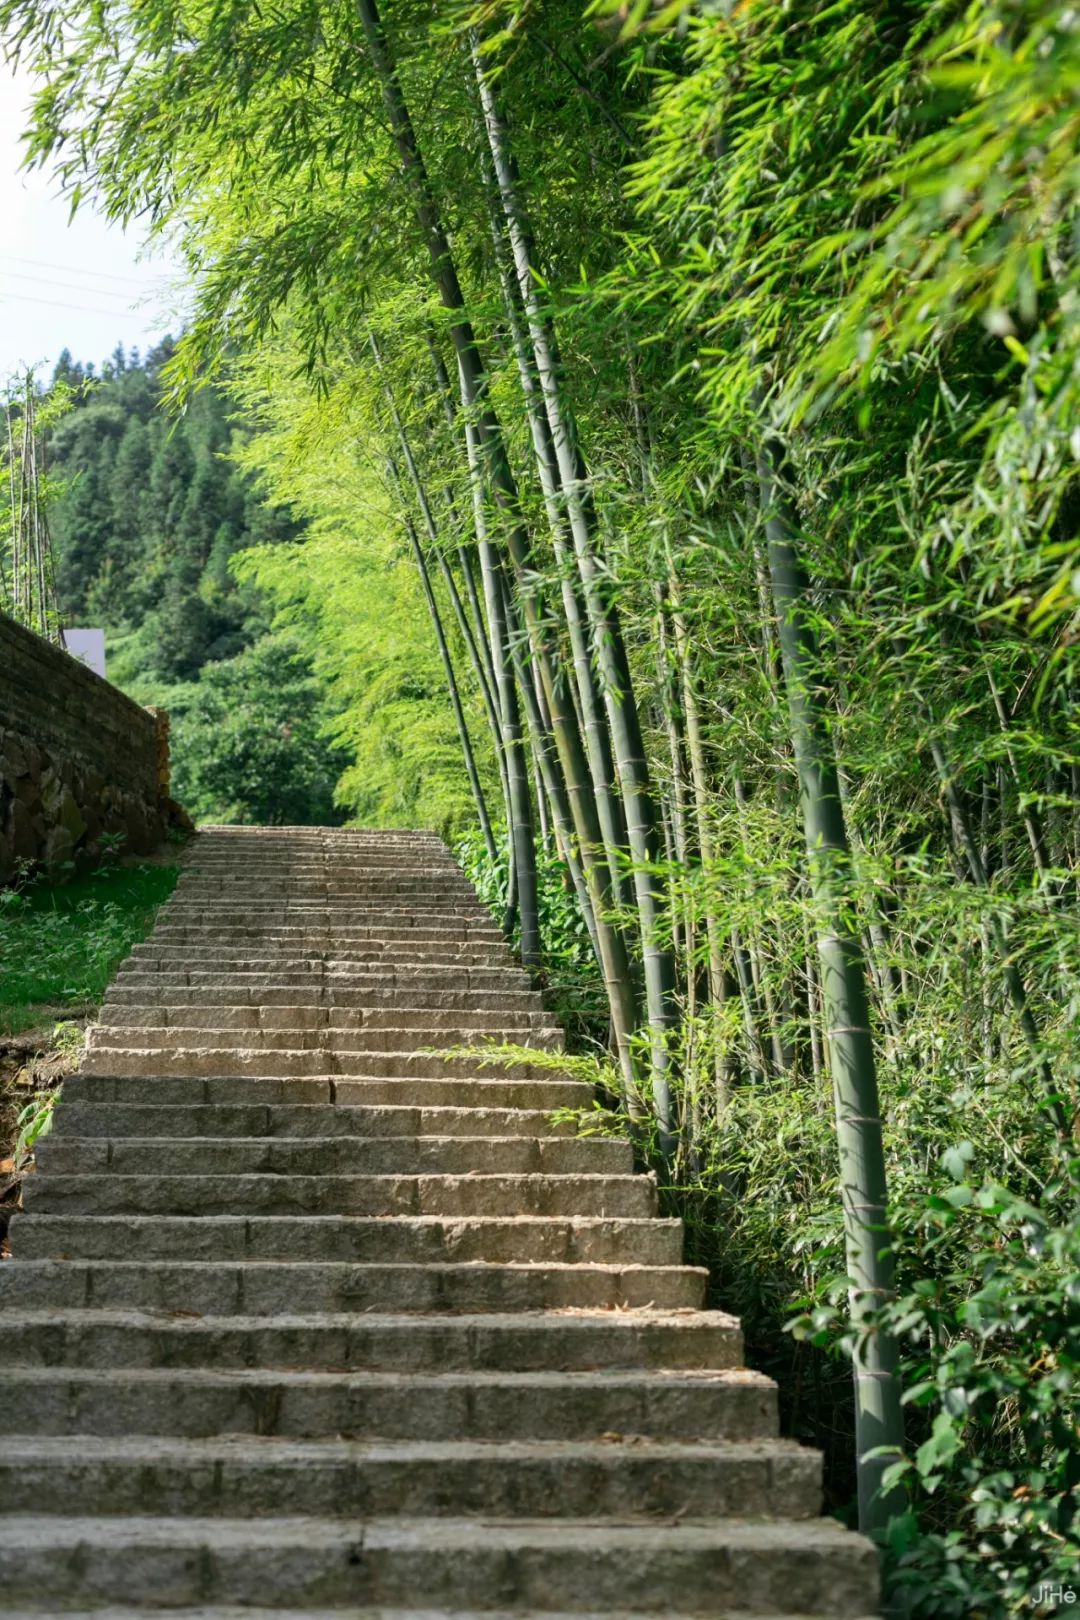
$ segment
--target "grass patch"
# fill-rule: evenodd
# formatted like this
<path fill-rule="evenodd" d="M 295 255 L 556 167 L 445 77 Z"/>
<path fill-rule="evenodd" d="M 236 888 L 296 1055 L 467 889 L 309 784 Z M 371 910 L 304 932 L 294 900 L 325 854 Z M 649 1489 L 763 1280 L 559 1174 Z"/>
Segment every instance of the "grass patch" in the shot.
<path fill-rule="evenodd" d="M 97 1007 L 112 976 L 133 945 L 148 936 L 157 908 L 175 888 L 180 866 L 133 864 L 107 866 L 58 886 L 41 879 L 22 890 L 0 891 L 0 1034 L 16 1034 L 53 1018 L 75 1015 Z"/>

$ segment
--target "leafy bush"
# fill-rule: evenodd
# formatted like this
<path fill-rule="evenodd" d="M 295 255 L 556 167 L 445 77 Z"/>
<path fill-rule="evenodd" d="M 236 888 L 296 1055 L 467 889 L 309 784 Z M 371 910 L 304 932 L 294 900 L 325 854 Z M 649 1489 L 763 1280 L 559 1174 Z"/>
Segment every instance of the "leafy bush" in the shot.
<path fill-rule="evenodd" d="M 50 1134 L 52 1128 L 55 1106 L 60 1096 L 60 1087 L 36 1092 L 30 1101 L 22 1109 L 16 1117 L 17 1134 L 14 1151 L 14 1167 L 16 1172 L 22 1172 L 33 1157 L 35 1144 Z"/>
<path fill-rule="evenodd" d="M 913 1212 L 924 1266 L 932 1270 L 905 1286 L 883 1316 L 905 1346 L 906 1399 L 929 1423 L 927 1436 L 892 1473 L 908 1488 L 912 1510 L 892 1528 L 890 1585 L 905 1614 L 931 1620 L 1018 1613 L 1039 1585 L 1078 1585 L 1080 1549 L 1076 1520 L 1080 1467 L 1080 1184 L 1071 1175 L 1046 1190 L 1039 1207 L 991 1181 L 977 1187 L 963 1178 L 966 1142 L 955 1151 L 958 1182 Z"/>
<path fill-rule="evenodd" d="M 546 1003 L 565 1025 L 571 1049 L 593 1049 L 603 1044 L 607 1031 L 606 999 L 591 948 L 587 927 L 578 908 L 566 863 L 537 846 L 538 909 L 543 959 L 542 976 Z M 508 849 L 506 837 L 497 830 L 498 859 L 492 862 L 480 831 L 474 830 L 456 843 L 454 853 L 483 902 L 501 925 L 508 878 Z"/>

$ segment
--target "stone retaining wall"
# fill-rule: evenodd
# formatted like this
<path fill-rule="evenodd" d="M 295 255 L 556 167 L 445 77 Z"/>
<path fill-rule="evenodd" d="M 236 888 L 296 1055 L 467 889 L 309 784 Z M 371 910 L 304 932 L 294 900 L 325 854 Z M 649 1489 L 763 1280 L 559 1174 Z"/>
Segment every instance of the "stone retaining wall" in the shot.
<path fill-rule="evenodd" d="M 0 613 L 0 883 L 9 879 L 21 861 L 52 864 L 72 859 L 89 865 L 100 852 L 101 834 L 124 834 L 123 853 L 148 853 L 162 841 L 173 806 L 168 797 L 168 716 L 143 708 L 76 659 Z"/>

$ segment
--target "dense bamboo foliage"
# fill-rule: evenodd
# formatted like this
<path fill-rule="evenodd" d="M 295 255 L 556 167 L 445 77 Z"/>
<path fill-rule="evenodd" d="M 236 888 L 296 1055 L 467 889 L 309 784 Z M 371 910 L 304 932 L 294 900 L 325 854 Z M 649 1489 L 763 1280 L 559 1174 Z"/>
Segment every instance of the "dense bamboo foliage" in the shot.
<path fill-rule="evenodd" d="M 480 833 L 469 858 L 537 971 L 578 985 L 614 1101 L 629 1113 L 763 1354 L 796 1393 L 790 1425 L 831 1447 L 837 1498 L 852 1486 L 839 1459 L 856 1435 L 860 1521 L 886 1536 L 895 1601 L 920 1616 L 1018 1613 L 1039 1583 L 1075 1572 L 1078 1186 L 1074 1156 L 1080 835 L 1075 559 L 1080 24 L 1055 0 L 592 6 L 571 0 L 279 4 L 4 1 L 8 35 L 44 79 L 30 149 L 124 220 L 147 214 L 182 245 L 197 289 L 197 316 L 169 373 L 178 400 L 209 373 L 226 382 L 260 428 L 243 452 L 271 492 L 316 525 L 306 544 L 249 551 L 237 567 L 314 630 L 325 677 L 346 679 L 348 643 L 392 596 L 402 567 L 418 570 L 416 645 L 442 670 L 439 709 Z M 852 1407 L 812 1344 L 845 1348 L 857 1374 Z M 803 1302 L 794 1346 L 777 1331 Z"/>

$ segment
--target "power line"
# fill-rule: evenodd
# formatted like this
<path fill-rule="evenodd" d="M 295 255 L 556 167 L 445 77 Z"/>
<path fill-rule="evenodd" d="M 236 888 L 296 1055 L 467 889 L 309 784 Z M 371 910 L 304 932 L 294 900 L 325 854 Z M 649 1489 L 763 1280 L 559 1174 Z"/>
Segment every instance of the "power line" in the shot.
<path fill-rule="evenodd" d="M 138 277 L 105 272 L 85 271 L 73 266 L 37 260 L 32 258 L 0 252 L 0 259 L 29 265 L 33 267 L 60 271 L 64 273 L 83 275 L 97 279 L 129 282 L 143 286 L 147 284 Z"/>
<path fill-rule="evenodd" d="M 106 315 L 119 319 L 123 319 L 132 312 L 114 308 L 110 309 L 66 303 L 53 300 L 36 298 L 30 295 L 20 294 L 12 295 L 4 294 L 6 301 L 15 303 L 30 302 L 75 312 L 92 313 L 100 315 Z"/>
<path fill-rule="evenodd" d="M 12 272 L 0 266 L 0 277 L 11 279 L 30 281 L 36 284 L 64 288 L 81 292 L 88 292 L 96 296 L 108 296 L 123 300 L 131 300 L 137 295 L 133 292 L 87 287 L 79 282 L 60 281 L 48 277 L 34 276 L 27 272 Z"/>

